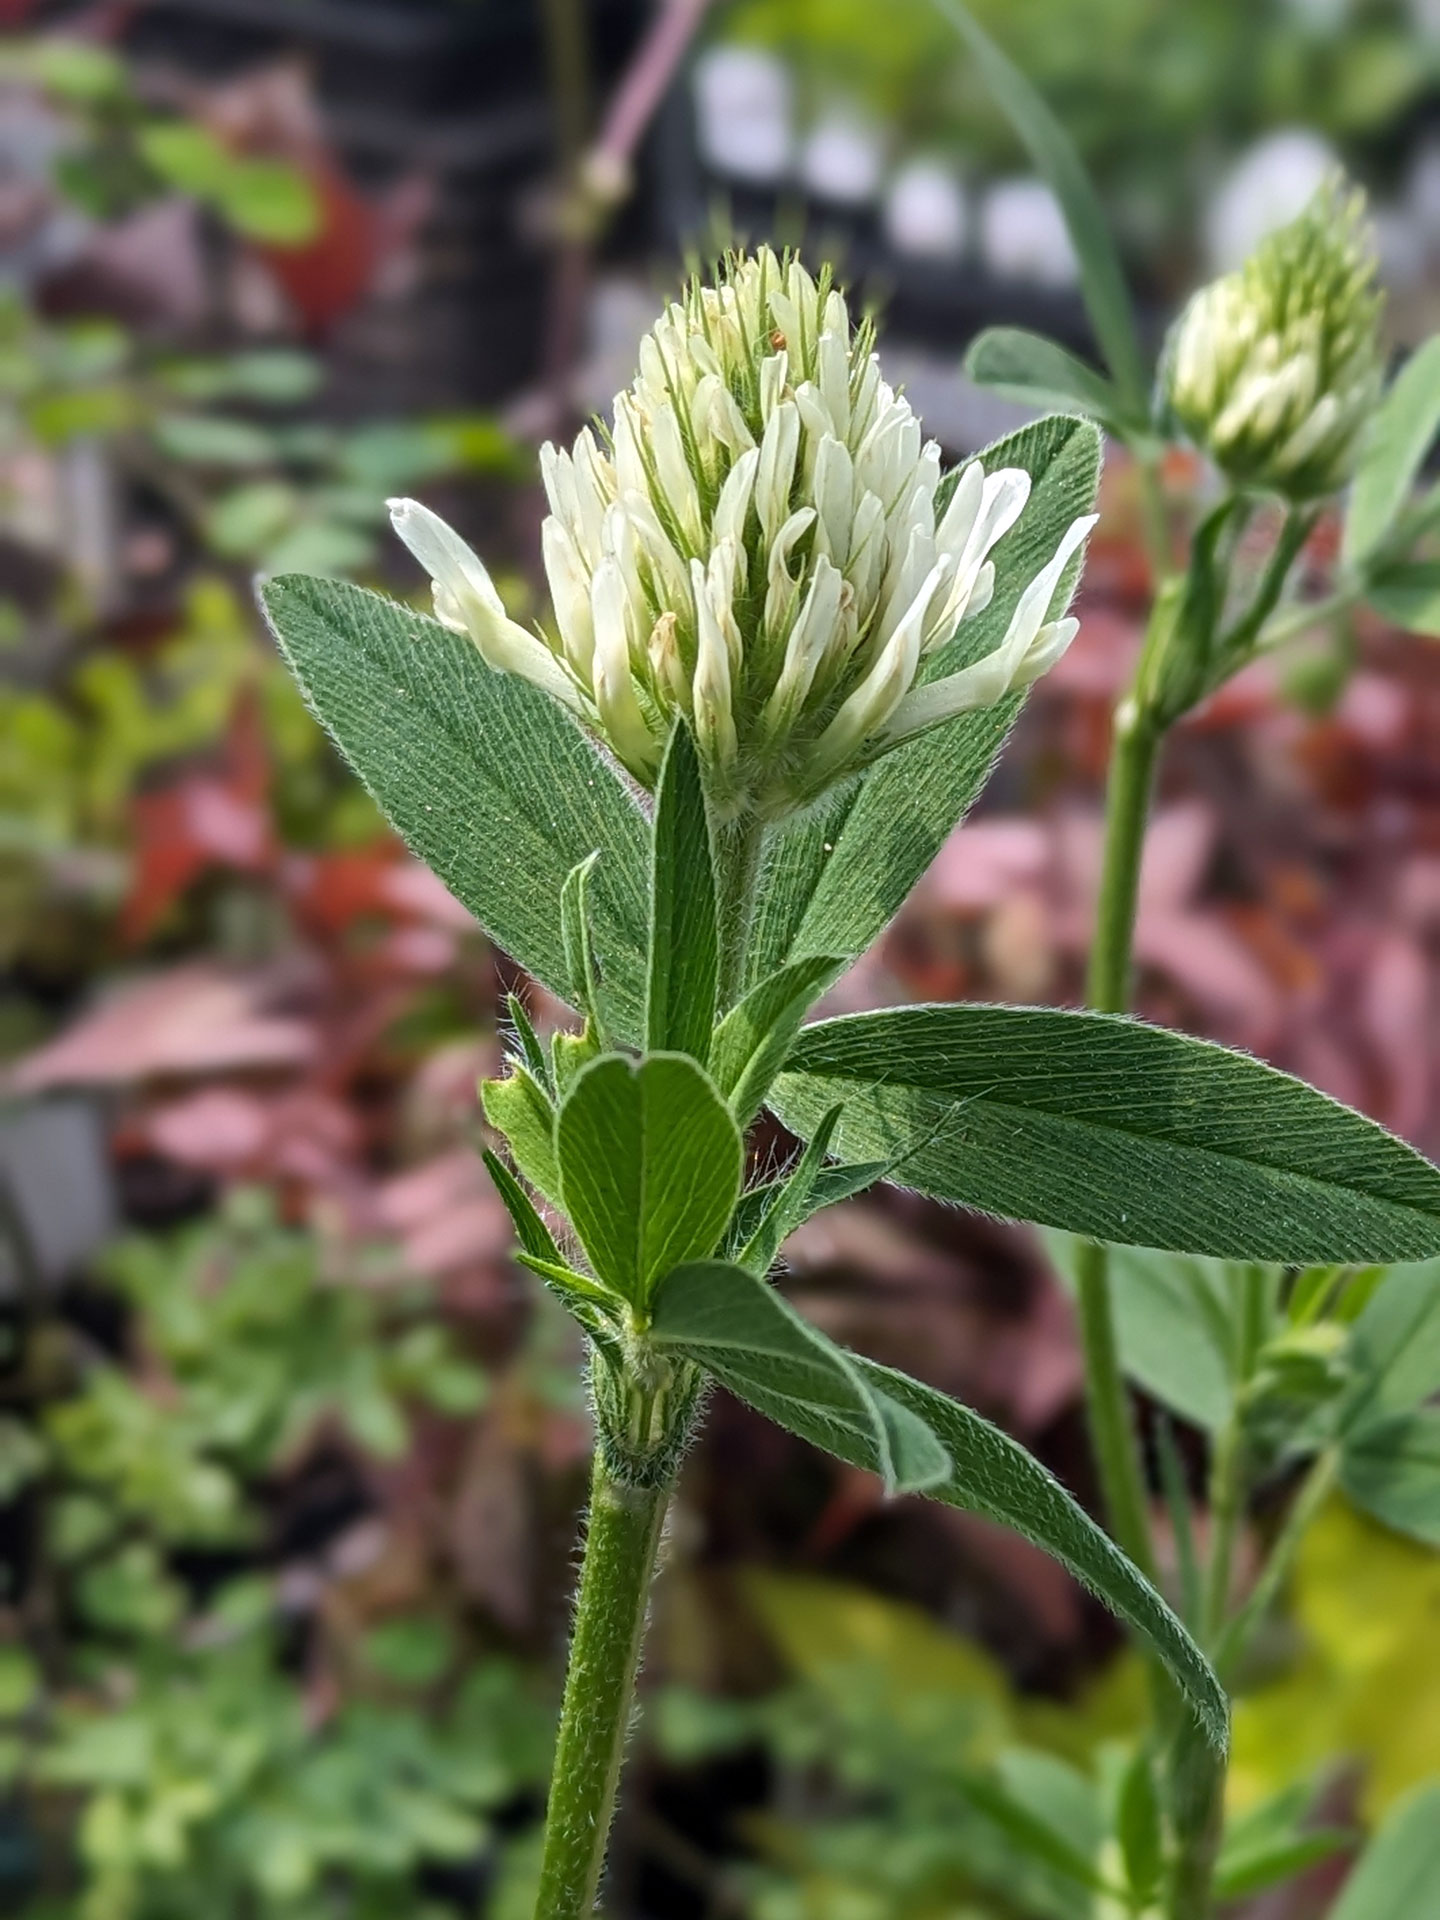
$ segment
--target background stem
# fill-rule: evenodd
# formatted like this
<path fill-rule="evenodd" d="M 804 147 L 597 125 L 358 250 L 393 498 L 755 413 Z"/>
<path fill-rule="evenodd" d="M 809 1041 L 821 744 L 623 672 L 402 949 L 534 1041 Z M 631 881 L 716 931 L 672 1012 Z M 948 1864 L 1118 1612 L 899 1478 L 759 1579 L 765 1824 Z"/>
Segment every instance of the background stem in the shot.
<path fill-rule="evenodd" d="M 1107 1516 L 1116 1541 L 1143 1572 L 1153 1577 L 1154 1566 L 1144 1482 L 1131 1404 L 1120 1364 L 1110 1289 L 1107 1248 L 1089 1241 L 1078 1250 L 1077 1284 L 1089 1423 Z M 1088 979 L 1089 1004 L 1101 1011 L 1123 1011 L 1128 1007 L 1132 940 L 1142 852 L 1158 742 L 1156 732 L 1143 718 L 1132 696 L 1117 708 L 1107 800 L 1104 860 Z"/>
<path fill-rule="evenodd" d="M 607 1844 L 645 1626 L 649 1586 L 671 1487 L 637 1488 L 615 1480 L 605 1466 L 603 1450 L 596 1451 L 581 1579 L 547 1812 L 543 1860 L 534 1920 L 584 1920 L 593 1910 Z"/>

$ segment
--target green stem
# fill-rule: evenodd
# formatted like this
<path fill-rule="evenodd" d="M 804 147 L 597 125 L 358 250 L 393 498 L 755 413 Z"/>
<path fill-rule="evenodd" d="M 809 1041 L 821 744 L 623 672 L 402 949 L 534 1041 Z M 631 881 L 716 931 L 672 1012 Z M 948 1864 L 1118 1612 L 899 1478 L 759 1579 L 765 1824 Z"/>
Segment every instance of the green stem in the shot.
<path fill-rule="evenodd" d="M 1084 1357 L 1089 1425 L 1107 1513 L 1116 1541 L 1143 1572 L 1153 1576 L 1154 1568 L 1146 1495 L 1131 1405 L 1120 1362 L 1110 1285 L 1107 1248 L 1087 1242 L 1080 1249 L 1077 1273 L 1078 1308 Z M 1133 929 L 1142 852 L 1159 735 L 1142 717 L 1137 702 L 1130 696 L 1117 709 L 1108 794 L 1103 868 L 1088 980 L 1088 1001 L 1100 1011 L 1123 1011 L 1128 1007 Z"/>
<path fill-rule="evenodd" d="M 1201 1631 L 1203 1646 L 1214 1647 L 1221 1633 L 1228 1608 L 1233 1573 L 1235 1545 L 1244 1508 L 1244 1441 L 1239 1417 L 1232 1417 L 1217 1436 L 1210 1471 L 1210 1536 Z"/>
<path fill-rule="evenodd" d="M 1302 1540 L 1328 1498 L 1339 1475 L 1339 1451 L 1331 1449 L 1320 1454 L 1313 1463 L 1296 1496 L 1255 1585 L 1242 1608 L 1232 1617 L 1215 1650 L 1215 1667 L 1223 1681 L 1233 1671 L 1255 1631 L 1273 1607 L 1290 1572 Z"/>
<path fill-rule="evenodd" d="M 535 1920 L 586 1920 L 593 1910 L 606 1849 L 644 1633 L 649 1586 L 669 1495 L 669 1485 L 637 1487 L 621 1483 L 606 1467 L 603 1449 L 597 1449 L 583 1564 L 547 1812 L 543 1857 Z"/>
<path fill-rule="evenodd" d="M 720 963 L 717 1001 L 721 1012 L 728 1010 L 743 993 L 745 966 L 765 832 L 763 824 L 747 813 L 732 821 L 716 824 L 713 833 Z"/>

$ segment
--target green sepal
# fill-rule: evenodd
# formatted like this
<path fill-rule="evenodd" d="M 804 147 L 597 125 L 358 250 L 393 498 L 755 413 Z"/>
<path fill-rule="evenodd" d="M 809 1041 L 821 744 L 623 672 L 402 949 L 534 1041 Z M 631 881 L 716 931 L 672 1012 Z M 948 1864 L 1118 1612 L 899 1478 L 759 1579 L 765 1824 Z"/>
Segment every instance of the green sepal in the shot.
<path fill-rule="evenodd" d="M 531 1257 L 557 1266 L 562 1264 L 559 1250 L 547 1227 L 523 1189 L 497 1155 L 487 1148 L 482 1155 L 483 1162 L 511 1218 L 523 1251 Z"/>
<path fill-rule="evenodd" d="M 564 1101 L 582 1069 L 599 1056 L 603 1050 L 588 1021 L 579 1033 L 557 1030 L 551 1035 L 550 1074 L 558 1101 Z"/>
<path fill-rule="evenodd" d="M 553 1261 L 522 1252 L 516 1255 L 517 1262 L 540 1277 L 613 1364 L 621 1366 L 623 1350 L 614 1316 L 618 1303 L 610 1292 L 559 1260 Z"/>
<path fill-rule="evenodd" d="M 504 1137 L 517 1167 L 524 1176 L 550 1203 L 560 1206 L 560 1180 L 555 1147 L 555 1110 L 547 1094 L 526 1067 L 516 1063 L 507 1077 L 482 1081 L 480 1089 L 483 1110 L 489 1123 Z"/>
<path fill-rule="evenodd" d="M 598 849 L 571 869 L 562 887 L 560 900 L 561 930 L 573 1003 L 584 1016 L 587 1029 L 596 1036 L 597 1049 L 603 1051 L 607 1044 L 600 1009 L 600 982 L 591 938 L 589 882 L 600 856 Z"/>
<path fill-rule="evenodd" d="M 525 1008 L 518 996 L 512 992 L 506 996 L 507 1011 L 514 1028 L 524 1062 L 534 1078 L 553 1096 L 554 1088 L 551 1079 L 551 1069 L 543 1047 Z"/>

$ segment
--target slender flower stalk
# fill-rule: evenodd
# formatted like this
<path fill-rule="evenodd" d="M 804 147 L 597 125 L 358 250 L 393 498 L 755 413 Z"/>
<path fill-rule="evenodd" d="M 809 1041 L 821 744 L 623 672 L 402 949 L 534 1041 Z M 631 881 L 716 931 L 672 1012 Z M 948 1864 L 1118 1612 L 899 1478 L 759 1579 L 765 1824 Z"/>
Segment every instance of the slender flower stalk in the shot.
<path fill-rule="evenodd" d="M 585 428 L 569 451 L 542 448 L 542 472 L 549 508 L 541 549 L 554 607 L 555 631 L 533 634 L 507 618 L 482 563 L 442 521 L 413 500 L 391 502 L 395 529 L 434 578 L 436 617 L 472 637 L 491 666 L 525 676 L 568 705 L 642 785 L 652 788 L 675 716 L 682 714 L 698 741 L 713 819 L 778 821 L 913 735 L 1029 684 L 1060 657 L 1078 627 L 1054 602 L 1094 516 L 1077 519 L 1019 601 L 997 648 L 951 674 L 935 670 L 959 628 L 989 605 L 996 577 L 992 554 L 1024 513 L 1031 481 L 1022 469 L 987 472 L 978 460 L 942 477 L 940 449 L 880 371 L 869 322 L 853 326 L 841 292 L 765 249 L 727 260 L 714 286 L 693 283 L 642 342 L 636 379 L 615 401 L 612 428 Z"/>

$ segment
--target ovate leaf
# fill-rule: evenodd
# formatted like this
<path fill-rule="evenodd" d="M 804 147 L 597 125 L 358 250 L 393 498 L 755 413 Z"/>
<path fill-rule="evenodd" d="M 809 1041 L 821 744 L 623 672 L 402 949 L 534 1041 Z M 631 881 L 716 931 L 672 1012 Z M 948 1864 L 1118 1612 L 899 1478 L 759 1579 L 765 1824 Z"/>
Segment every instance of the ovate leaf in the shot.
<path fill-rule="evenodd" d="M 1365 597 L 1370 606 L 1393 624 L 1410 632 L 1431 637 L 1440 637 L 1440 564 L 1432 561 L 1399 562 L 1375 576 L 1366 584 Z"/>
<path fill-rule="evenodd" d="M 682 721 L 671 735 L 658 782 L 654 831 L 645 1039 L 648 1050 L 687 1053 L 703 1063 L 707 1058 L 716 1004 L 718 973 L 718 945 L 715 886 L 708 821 L 698 758 L 690 732 Z"/>
<path fill-rule="evenodd" d="M 1383 545 L 1406 501 L 1440 425 L 1440 335 L 1427 340 L 1407 361 L 1369 422 L 1350 497 L 1342 541 L 1342 560 L 1347 567 L 1362 564 Z"/>
<path fill-rule="evenodd" d="M 638 1036 L 643 1011 L 648 828 L 622 781 L 555 702 L 521 677 L 491 671 L 470 641 L 416 612 L 352 585 L 286 575 L 264 583 L 260 596 L 276 638 L 308 701 L 410 849 L 433 869 L 503 949 L 563 999 L 570 989 L 558 909 L 564 881 L 576 863 L 603 849 L 590 891 L 592 926 L 607 1022 L 623 1038 Z"/>
<path fill-rule="evenodd" d="M 1230 1271 L 1223 1262 L 1135 1247 L 1115 1246 L 1108 1257 L 1114 1322 L 1124 1372 L 1148 1393 L 1188 1421 L 1213 1433 L 1225 1424 L 1233 1407 L 1233 1382 L 1230 1361 Z M 1045 1244 L 1065 1285 L 1075 1291 L 1075 1258 L 1080 1241 L 1052 1231 L 1044 1235 Z"/>
<path fill-rule="evenodd" d="M 1351 1424 L 1412 1409 L 1440 1392 L 1440 1264 L 1439 1260 L 1393 1267 L 1381 1280 L 1352 1327 L 1349 1358 L 1356 1377 L 1355 1400 L 1346 1413 Z"/>
<path fill-rule="evenodd" d="M 695 1362 L 757 1410 L 843 1459 L 881 1474 L 891 1487 L 929 1486 L 946 1476 L 949 1458 L 924 1423 L 890 1400 L 883 1409 L 852 1358 L 801 1317 L 777 1291 L 744 1269 L 723 1261 L 703 1261 L 679 1267 L 662 1282 L 655 1299 L 650 1337 L 658 1347 Z"/>
<path fill-rule="evenodd" d="M 767 844 L 750 947 L 748 979 L 752 984 L 794 959 L 820 955 L 854 958 L 867 949 L 892 919 L 982 787 L 1023 699 L 1015 694 L 991 708 L 961 715 L 882 758 L 870 771 L 833 799 L 772 836 Z M 1000 643 L 1020 595 L 1052 556 L 1071 521 L 1092 510 L 1098 485 L 1102 442 L 1091 422 L 1052 415 L 1000 440 L 979 454 L 987 473 L 1009 466 L 1028 471 L 1034 484 L 1025 512 L 995 550 L 996 584 L 992 602 L 926 663 L 925 678 L 941 677 L 990 652 Z"/>
<path fill-rule="evenodd" d="M 1348 1879 L 1329 1920 L 1420 1920 L 1420 1916 L 1440 1910 L 1440 1786 L 1425 1786 L 1411 1795 L 1396 1807 Z"/>
<path fill-rule="evenodd" d="M 1077 410 L 1107 424 L 1120 420 L 1122 412 L 1118 394 L 1110 381 L 1058 343 L 1024 329 L 991 326 L 978 335 L 967 350 L 964 363 L 966 374 L 977 384 L 1018 403 L 1032 407 Z"/>
<path fill-rule="evenodd" d="M 933 1006 L 845 1017 L 802 1029 L 772 1102 L 787 1125 L 806 1137 L 835 1103 L 845 1102 L 836 1144 L 850 1158 L 905 1156 L 903 1180 L 923 1191 L 1007 1218 L 1030 1220 L 1111 1241 L 1244 1259 L 1295 1263 L 1415 1259 L 1440 1251 L 1440 1171 L 1383 1129 L 1290 1076 L 1222 1047 L 1113 1015 L 981 1006 Z"/>
<path fill-rule="evenodd" d="M 1352 1499 L 1381 1523 L 1431 1546 L 1440 1548 L 1440 1408 L 1429 1408 L 1378 1420 L 1346 1438 L 1341 1451 L 1341 1483 Z"/>
<path fill-rule="evenodd" d="M 740 1189 L 743 1152 L 739 1129 L 703 1069 L 685 1056 L 658 1053 L 637 1062 L 624 1055 L 607 1055 L 590 1063 L 576 1079 L 559 1112 L 555 1134 L 563 1205 L 600 1279 L 637 1307 L 645 1307 L 655 1282 L 672 1268 L 711 1254 L 721 1238 Z"/>

